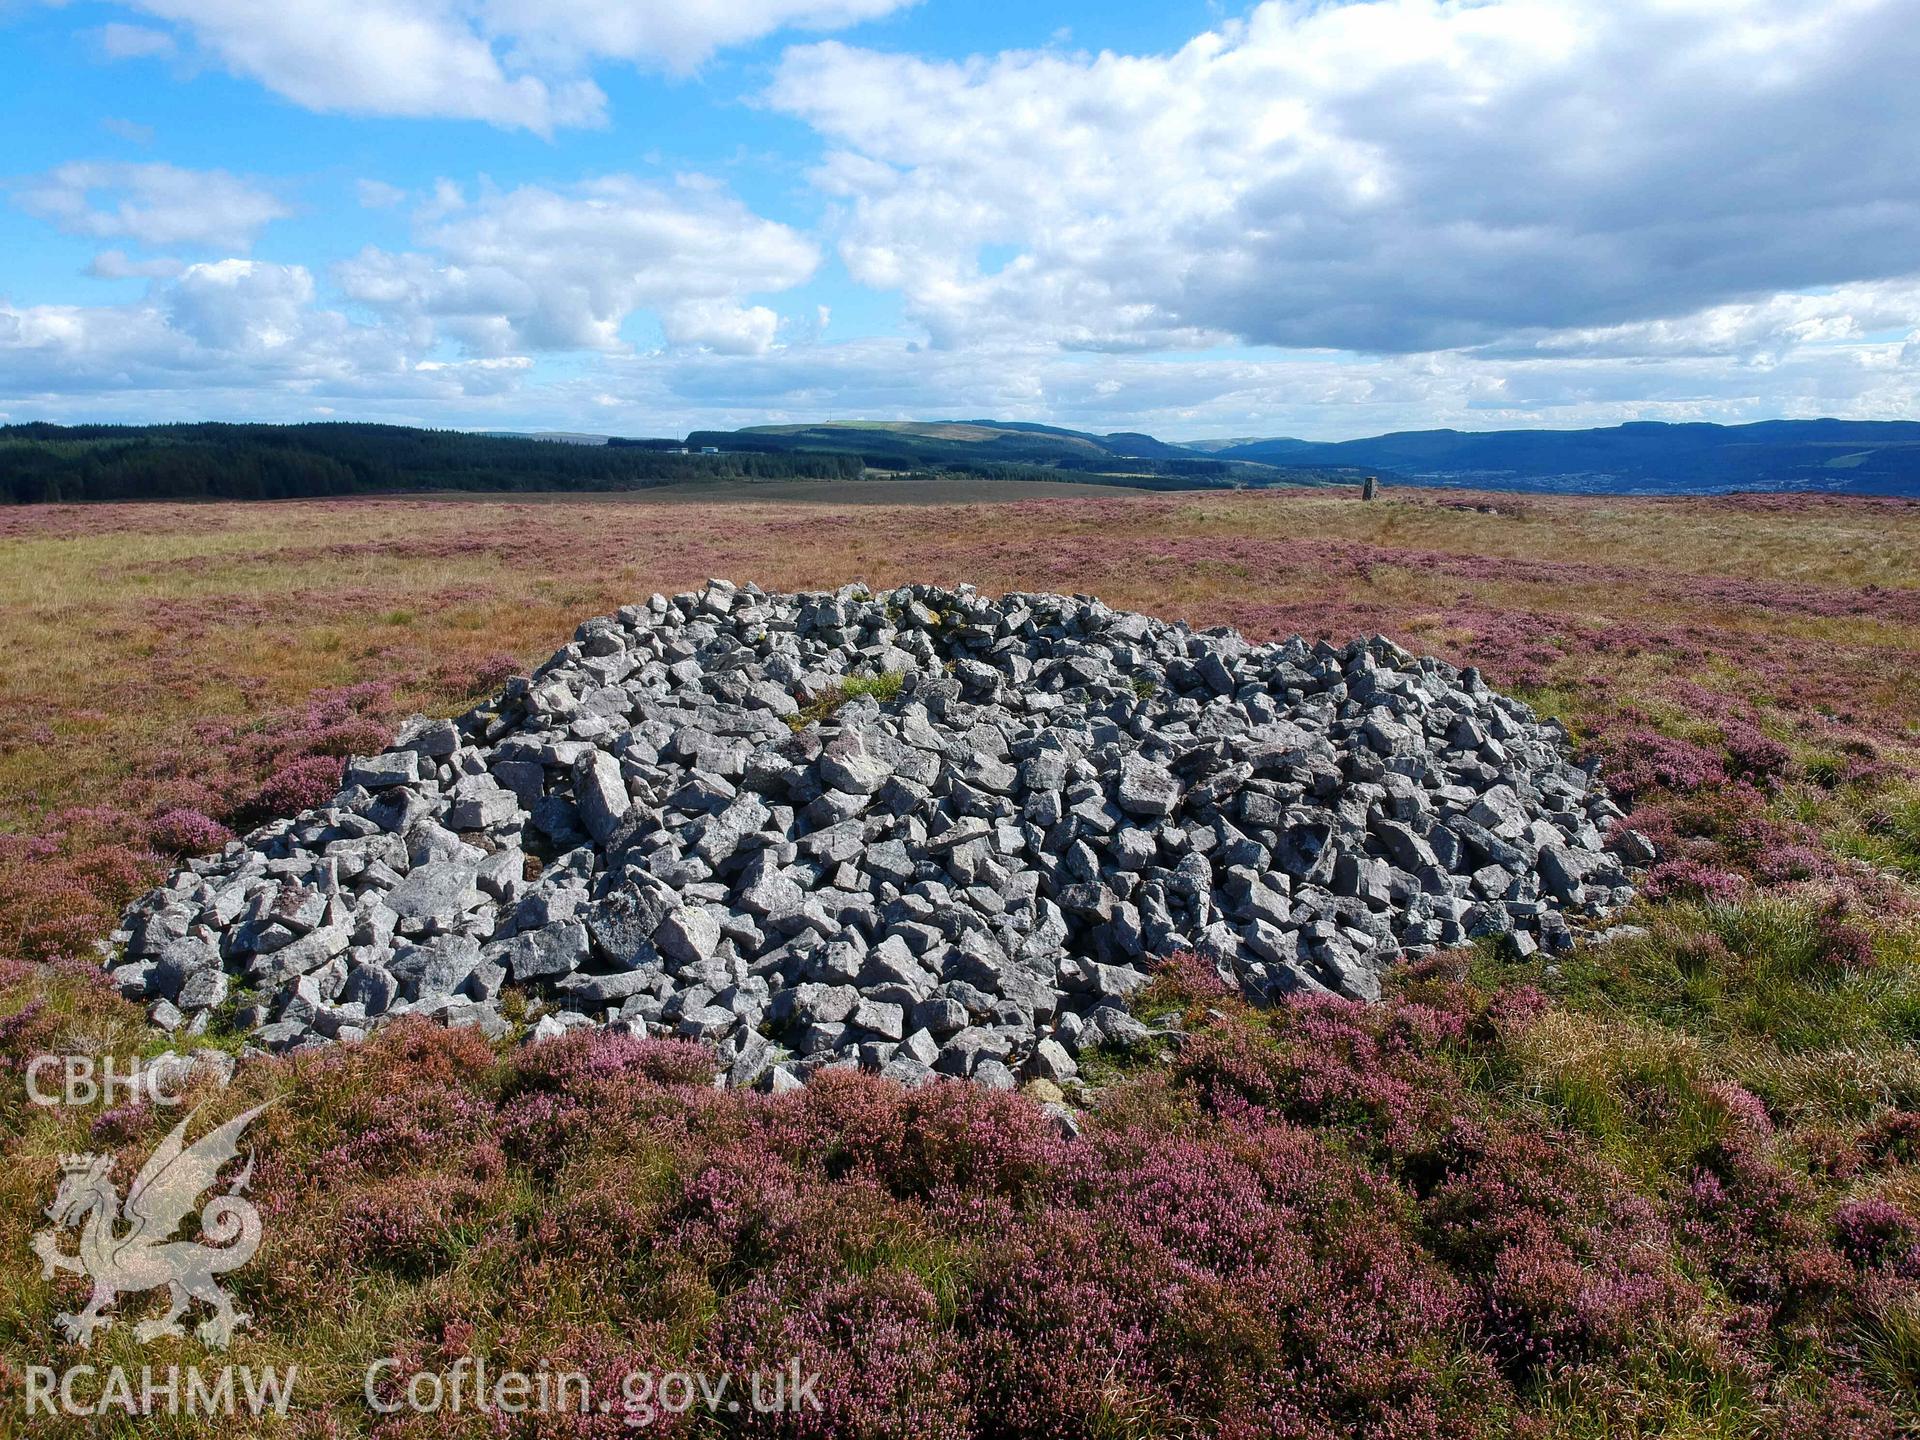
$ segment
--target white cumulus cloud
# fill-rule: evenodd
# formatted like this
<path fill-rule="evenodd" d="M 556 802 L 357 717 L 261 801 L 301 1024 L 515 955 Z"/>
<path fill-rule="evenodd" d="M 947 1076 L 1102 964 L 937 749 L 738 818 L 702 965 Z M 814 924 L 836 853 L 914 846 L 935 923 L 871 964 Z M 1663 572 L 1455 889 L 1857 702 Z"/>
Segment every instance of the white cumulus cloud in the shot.
<path fill-rule="evenodd" d="M 1293 348 L 1417 352 L 1476 346 L 1527 332 L 1617 326 L 1793 291 L 1920 273 L 1912 237 L 1920 228 L 1920 4 L 1906 0 L 1402 0 L 1323 5 L 1272 1 L 1166 55 L 1012 52 L 956 63 L 819 43 L 788 50 L 768 102 L 809 121 L 831 145 L 816 178 L 843 203 L 840 251 L 857 280 L 902 292 L 913 315 L 942 346 L 1044 334 L 1061 345 L 1114 351 L 1239 341 Z"/>
<path fill-rule="evenodd" d="M 304 0 L 299 4 L 257 4 L 255 0 L 124 0 L 128 7 L 176 26 L 228 68 L 311 110 L 359 114 L 472 119 L 545 133 L 562 126 L 598 123 L 604 116 L 605 97 L 588 72 L 598 63 L 619 62 L 686 70 L 722 48 L 788 29 L 828 31 L 887 14 L 913 0 L 421 0 Z M 139 28 L 116 24 L 115 33 Z"/>
<path fill-rule="evenodd" d="M 198 171 L 163 163 L 77 162 L 66 163 L 16 186 L 14 197 L 23 210 L 54 223 L 68 233 L 97 239 L 130 238 L 154 246 L 182 245 L 246 250 L 262 227 L 293 212 L 271 192 L 222 170 Z"/>
<path fill-rule="evenodd" d="M 443 409 L 508 394 L 531 365 L 525 359 L 435 363 L 404 334 L 388 327 L 356 324 L 319 301 L 314 276 L 303 266 L 230 258 L 186 266 L 172 279 L 157 279 L 141 300 L 117 305 L 16 305 L 0 298 L 0 395 L 51 418 L 165 419 L 199 415 L 297 418 L 317 412 L 323 399 L 340 413 L 397 413 L 421 419 Z"/>
<path fill-rule="evenodd" d="M 167 294 L 166 309 L 173 328 L 208 350 L 233 354 L 278 352 L 302 338 L 315 292 L 312 275 L 304 266 L 272 264 L 244 259 L 228 259 L 186 267 Z"/>
<path fill-rule="evenodd" d="M 747 298 L 804 284 L 820 262 L 816 246 L 791 228 L 755 215 L 738 201 L 701 186 L 664 190 L 620 175 L 561 189 L 530 185 L 473 199 L 443 191 L 425 213 L 417 251 L 397 253 L 370 248 L 338 267 L 339 283 L 349 298 L 457 341 L 474 354 L 487 355 L 532 350 L 616 350 L 622 348 L 621 327 L 637 309 L 657 312 L 669 342 L 736 353 L 761 351 L 773 342 L 777 316 Z"/>

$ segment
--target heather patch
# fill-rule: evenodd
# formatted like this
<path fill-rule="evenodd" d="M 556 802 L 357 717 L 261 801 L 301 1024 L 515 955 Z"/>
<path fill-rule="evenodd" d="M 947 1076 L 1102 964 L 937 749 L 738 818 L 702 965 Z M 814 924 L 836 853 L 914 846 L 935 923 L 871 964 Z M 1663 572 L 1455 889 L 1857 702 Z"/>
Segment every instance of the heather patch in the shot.
<path fill-rule="evenodd" d="M 1104 1434 L 1118 1424 L 1166 1432 L 1467 1436 L 1559 1423 L 1572 1403 L 1593 1427 L 1688 1411 L 1748 1435 L 1799 1435 L 1806 1413 L 1845 1414 L 1845 1435 L 1893 1435 L 1903 1382 L 1902 1319 L 1920 1288 L 1912 1210 L 1800 1172 L 1750 1095 L 1725 1090 L 1707 1128 L 1634 1099 L 1651 1062 L 1626 1063 L 1600 1080 L 1676 1153 L 1670 1181 L 1619 1167 L 1585 1145 L 1560 1108 L 1537 1109 L 1525 1081 L 1555 1020 L 1536 992 L 1479 989 L 1454 961 L 1431 965 L 1381 1005 L 1296 1000 L 1259 1012 L 1200 988 L 1166 997 L 1200 1017 L 1173 1069 L 1118 1085 L 1069 1140 L 1026 1099 L 960 1085 L 914 1091 L 848 1072 L 778 1098 L 713 1092 L 690 1046 L 593 1032 L 500 1053 L 474 1035 L 408 1023 L 364 1044 L 251 1065 L 212 1103 L 223 1113 L 273 1097 L 258 1126 L 257 1196 L 270 1238 L 240 1284 L 257 1329 L 233 1355 L 300 1357 L 315 1368 L 300 1424 L 347 1435 L 371 1430 L 357 1378 L 373 1359 L 398 1357 L 400 1377 L 469 1353 L 500 1367 L 576 1361 L 609 1388 L 633 1365 L 747 1374 L 797 1356 L 821 1377 L 825 1408 L 786 1434 Z M 93 1116 L 41 1116 L 31 1150 L 8 1132 L 6 1186 L 24 1203 L 48 1180 L 52 1147 L 99 1140 Z M 25 1272 L 30 1259 L 3 1262 L 19 1283 L 0 1330 L 8 1359 L 47 1354 L 43 1315 L 66 1294 Z M 136 1158 L 170 1120 L 135 1109 L 112 1120 Z M 68 996 L 98 1021 L 135 1012 L 96 987 Z M 41 1038 L 29 1019 L 0 1034 L 11 1063 Z M 442 1430 L 416 1418 L 392 1434 L 486 1433 L 479 1420 Z M 35 985 L 25 973 L 0 978 L 0 1011 Z"/>
<path fill-rule="evenodd" d="M 530 663 L 575 616 L 643 589 L 738 570 L 790 585 L 970 572 L 992 586 L 1098 590 L 1116 603 L 1239 626 L 1251 639 L 1389 632 L 1458 663 L 1480 663 L 1494 684 L 1540 686 L 1578 735 L 1604 744 L 1626 707 L 1647 714 L 1738 698 L 1734 714 L 1808 754 L 1809 797 L 1790 782 L 1772 805 L 1820 805 L 1817 827 L 1878 864 L 1901 864 L 1899 811 L 1884 815 L 1875 798 L 1912 771 L 1911 695 L 1920 681 L 1910 623 L 1874 618 L 1911 599 L 1912 506 L 1828 499 L 1641 502 L 1541 497 L 1491 520 L 1455 495 L 1408 493 L 1364 509 L 1323 491 L 1242 497 L 1142 497 L 948 507 L 932 525 L 923 507 L 862 506 L 853 525 L 783 507 L 382 500 L 274 505 L 39 507 L 8 512 L 12 566 L 0 573 L 17 624 L 0 710 L 0 817 L 54 845 L 36 864 L 69 874 L 0 887 L 0 938 L 83 950 L 86 914 L 103 934 L 112 911 L 157 871 L 145 835 L 64 834 L 62 806 L 108 800 L 149 819 L 179 805 L 233 828 L 322 799 L 326 758 L 354 748 L 275 754 L 255 726 L 300 730 L 314 692 L 369 681 L 400 682 L 401 692 L 355 701 L 358 715 L 387 728 L 411 707 L 449 713 L 498 682 L 503 648 Z M 98 569 L 128 533 L 177 557 L 216 559 L 133 585 Z M 1541 561 L 1588 563 L 1595 552 L 1612 557 L 1593 585 L 1528 584 Z M 566 581 L 501 557 L 525 544 L 575 557 Z M 1870 613 L 1788 592 L 1816 573 L 1861 596 Z M 1774 587 L 1715 602 L 1702 573 Z M 1417 566 L 1475 554 L 1490 560 L 1471 579 Z M 290 552 L 375 546 L 363 565 Z M 120 846 L 118 892 L 90 850 Z M 606 532 L 610 542 L 584 554 L 574 541 L 584 526 Z M 36 912 L 48 897 L 76 920 L 65 928 Z M 403 607 L 417 618 L 398 630 L 377 621 Z M 161 793 L 186 781 L 207 787 L 198 799 Z"/>
<path fill-rule="evenodd" d="M 1099 592 L 1118 606 L 1241 628 L 1252 641 L 1384 632 L 1512 688 L 1611 762 L 1649 772 L 1630 817 L 1672 860 L 1673 894 L 1623 917 L 1644 930 L 1554 956 L 1438 957 L 1391 982 L 1383 1005 L 1242 1011 L 1208 963 L 1163 964 L 1138 1013 L 1185 1032 L 1168 1064 L 1129 1053 L 1067 1141 L 1027 1099 L 961 1090 L 945 1110 L 861 1076 L 779 1097 L 723 1095 L 688 1080 L 706 1061 L 681 1043 L 643 1058 L 601 1039 L 502 1051 L 471 1034 L 410 1025 L 318 1056 L 243 1062 L 234 1092 L 196 1091 L 225 1115 L 268 1095 L 258 1179 L 276 1214 L 241 1301 L 260 1318 L 231 1359 L 312 1362 L 328 1377 L 292 1433 L 369 1433 L 358 1381 L 368 1360 L 578 1365 L 609 1381 L 630 1367 L 749 1364 L 799 1347 L 833 1379 L 835 1432 L 1895 1436 L 1920 1406 L 1920 1301 L 1903 1259 L 1920 1202 L 1920 1024 L 1912 909 L 1916 662 L 1914 505 L 1808 497 L 1510 501 L 1393 493 L 1370 507 L 1330 494 L 1140 498 L 927 509 L 476 502 L 11 510 L 0 521 L 9 641 L 0 686 L 0 942 L 7 956 L 82 955 L 167 860 L 153 823 L 178 808 L 235 828 L 330 797 L 351 746 L 273 743 L 326 730 L 324 691 L 382 682 L 346 707 L 386 735 L 408 710 L 452 715 L 535 659 L 580 615 L 733 571 L 789 589 L 967 573 L 991 588 Z M 46 1050 L 132 1055 L 155 1045 L 141 1015 L 81 966 L 0 965 L 0 1052 L 16 1082 L 0 1103 L 0 1356 L 7 1365 L 136 1357 L 122 1329 L 88 1356 L 57 1343 L 49 1318 L 84 1297 L 42 1280 L 28 1247 L 62 1150 L 118 1149 L 124 1181 L 172 1121 L 140 1105 L 55 1114 L 21 1103 L 20 1062 Z M 129 535 L 187 561 L 122 584 L 107 562 Z M 525 545 L 570 557 L 567 575 L 498 560 Z M 537 1433 L 627 1434 L 620 1415 Z M 473 1418 L 386 1433 L 494 1433 Z M 305 766 L 283 795 L 262 795 L 273 775 Z M 193 1341 L 152 1358 L 206 1359 Z"/>

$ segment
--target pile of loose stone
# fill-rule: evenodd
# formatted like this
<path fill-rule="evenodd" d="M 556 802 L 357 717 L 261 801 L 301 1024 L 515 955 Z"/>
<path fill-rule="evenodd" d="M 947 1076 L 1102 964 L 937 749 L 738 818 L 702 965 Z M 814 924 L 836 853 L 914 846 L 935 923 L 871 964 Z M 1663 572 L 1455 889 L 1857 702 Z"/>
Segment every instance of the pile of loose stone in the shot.
<path fill-rule="evenodd" d="M 1126 1006 L 1160 957 L 1195 950 L 1256 999 L 1305 990 L 1377 998 L 1382 972 L 1398 958 L 1492 934 L 1553 949 L 1630 897 L 1629 867 L 1652 857 L 1588 773 L 1569 762 L 1564 734 L 1468 671 L 1410 656 L 1386 640 L 1253 646 L 1228 630 L 1194 631 L 1076 597 L 930 588 L 782 595 L 715 581 L 587 622 L 545 666 L 458 721 L 416 719 L 384 754 L 352 760 L 334 800 L 188 864 L 127 912 L 112 975 L 161 1027 L 191 1036 L 217 1020 L 275 1052 L 355 1036 L 407 1013 L 507 1033 L 503 1001 L 540 1036 L 595 1023 L 709 1041 L 726 1083 L 787 1088 L 820 1067 L 861 1064 L 912 1084 L 943 1074 L 1008 1088 L 1024 1077 L 1067 1084 L 1089 1047 L 1138 1045 L 1151 1034 Z"/>

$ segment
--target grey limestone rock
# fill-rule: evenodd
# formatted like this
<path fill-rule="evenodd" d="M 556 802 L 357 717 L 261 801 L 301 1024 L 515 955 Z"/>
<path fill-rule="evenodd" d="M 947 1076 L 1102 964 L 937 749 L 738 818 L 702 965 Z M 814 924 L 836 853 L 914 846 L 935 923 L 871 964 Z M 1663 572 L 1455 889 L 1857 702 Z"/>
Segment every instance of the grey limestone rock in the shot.
<path fill-rule="evenodd" d="M 408 720 L 386 752 L 350 761 L 339 793 L 318 809 L 269 823 L 217 856 L 193 860 L 129 910 L 107 953 L 115 984 L 164 1028 L 193 1032 L 216 1007 L 249 1028 L 258 1049 L 288 1050 L 361 1036 L 409 1012 L 501 1035 L 504 990 L 524 991 L 536 1040 L 592 1025 L 693 1038 L 713 1049 L 716 1080 L 784 1091 L 823 1069 L 859 1065 L 911 1086 L 949 1077 L 1058 1097 L 1090 1050 L 1169 1044 L 1127 1008 L 1163 958 L 1192 949 L 1257 1002 L 1326 991 L 1371 1000 L 1396 961 L 1486 934 L 1526 952 L 1563 951 L 1618 910 L 1654 849 L 1569 754 L 1564 733 L 1466 672 L 1384 641 L 1262 643 L 1116 611 L 1082 597 L 915 586 L 786 595 L 714 581 L 585 622 L 548 662 L 462 718 Z M 851 680 L 896 675 L 873 695 Z M 802 719 L 828 696 L 838 710 Z"/>

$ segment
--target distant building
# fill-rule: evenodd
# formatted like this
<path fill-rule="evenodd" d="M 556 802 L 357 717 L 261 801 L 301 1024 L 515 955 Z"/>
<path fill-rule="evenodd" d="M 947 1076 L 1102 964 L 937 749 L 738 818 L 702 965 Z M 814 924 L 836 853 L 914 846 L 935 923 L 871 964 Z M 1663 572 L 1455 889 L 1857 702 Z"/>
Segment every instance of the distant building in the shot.
<path fill-rule="evenodd" d="M 721 453 L 719 447 L 713 446 L 702 446 L 700 452 L 701 454 L 714 455 Z"/>

